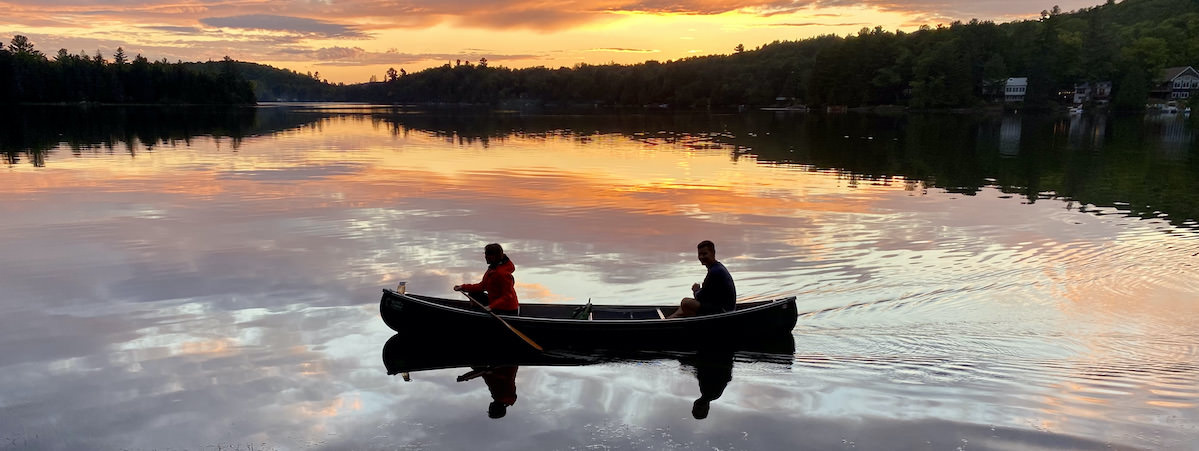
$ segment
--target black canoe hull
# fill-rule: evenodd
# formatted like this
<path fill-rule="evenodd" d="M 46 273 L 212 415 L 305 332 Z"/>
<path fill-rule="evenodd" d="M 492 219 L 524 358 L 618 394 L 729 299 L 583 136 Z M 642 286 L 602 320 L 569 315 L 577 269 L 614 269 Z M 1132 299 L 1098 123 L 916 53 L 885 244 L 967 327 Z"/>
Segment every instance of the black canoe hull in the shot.
<path fill-rule="evenodd" d="M 567 312 L 577 306 L 538 304 L 522 304 L 522 316 L 501 316 L 512 326 L 545 348 L 600 349 L 693 349 L 719 344 L 734 346 L 738 343 L 759 341 L 764 337 L 789 336 L 797 321 L 795 297 L 740 304 L 736 311 L 712 315 L 674 319 L 661 319 L 678 306 L 638 306 L 594 305 L 592 319 L 571 319 Z M 468 302 L 384 290 L 380 303 L 380 311 L 383 321 L 395 331 L 436 341 L 451 338 L 464 341 L 523 345 L 519 339 L 491 315 L 473 308 Z"/>

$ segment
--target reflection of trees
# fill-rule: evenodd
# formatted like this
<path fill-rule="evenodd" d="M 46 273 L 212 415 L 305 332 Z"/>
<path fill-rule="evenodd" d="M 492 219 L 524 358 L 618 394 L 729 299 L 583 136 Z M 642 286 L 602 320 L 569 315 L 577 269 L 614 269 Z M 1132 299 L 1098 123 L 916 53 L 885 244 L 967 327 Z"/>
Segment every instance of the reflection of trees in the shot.
<path fill-rule="evenodd" d="M 189 107 L 121 106 L 78 107 L 73 106 L 24 106 L 0 110 L 0 148 L 7 164 L 17 164 L 23 158 L 41 167 L 45 153 L 65 146 L 77 155 L 90 150 L 119 151 L 135 154 L 139 150 L 151 150 L 160 145 L 188 144 L 194 136 L 231 137 L 233 149 L 237 149 L 244 137 L 267 134 L 298 127 L 318 120 L 325 115 L 299 115 L 277 108 L 222 107 L 198 106 Z"/>
<path fill-rule="evenodd" d="M 740 114 L 620 112 L 541 115 L 501 114 L 465 109 L 418 114 L 391 107 L 352 106 L 338 109 L 301 107 L 235 108 L 193 107 L 28 107 L 0 112 L 0 149 L 9 165 L 25 160 L 41 165 L 47 152 L 65 145 L 75 151 L 124 149 L 125 153 L 188 141 L 195 136 L 230 137 L 236 149 L 242 138 L 292 129 L 333 117 L 356 116 L 388 128 L 392 134 L 424 133 L 443 138 L 448 144 L 485 146 L 514 137 L 525 139 L 560 137 L 586 142 L 598 135 L 617 134 L 650 144 L 669 144 L 706 152 L 724 152 L 734 160 L 750 155 L 762 162 L 802 164 L 807 170 L 837 170 L 853 187 L 863 181 L 890 182 L 894 176 L 964 194 L 973 194 L 988 186 L 1024 196 L 1030 202 L 1052 195 L 1100 206 L 1124 205 L 1135 215 L 1165 212 L 1175 221 L 1199 218 L 1199 159 L 1191 157 L 1198 145 L 1191 127 L 1182 120 L 1147 120 L 1141 116 L 1092 117 L 940 115 L 834 115 L 774 113 Z"/>
<path fill-rule="evenodd" d="M 894 175 L 958 193 L 973 194 L 988 186 L 1024 196 L 1030 203 L 1047 196 L 1065 197 L 1087 204 L 1106 206 L 1128 203 L 1132 214 L 1139 215 L 1162 211 L 1178 222 L 1199 217 L 1199 169 L 1194 158 L 1187 157 L 1196 147 L 1192 129 L 1173 123 L 1146 121 L 1140 116 L 1090 117 L 941 115 L 910 115 L 702 114 L 503 115 L 461 111 L 451 114 L 390 114 L 374 116 L 398 135 L 415 131 L 433 134 L 456 144 L 488 143 L 516 136 L 527 138 L 562 136 L 585 141 L 598 134 L 619 134 L 649 143 L 670 143 L 696 149 L 727 152 L 731 159 L 754 154 L 758 161 L 802 164 L 812 170 L 832 169 L 844 172 L 851 186 L 863 180 L 890 180 Z"/>

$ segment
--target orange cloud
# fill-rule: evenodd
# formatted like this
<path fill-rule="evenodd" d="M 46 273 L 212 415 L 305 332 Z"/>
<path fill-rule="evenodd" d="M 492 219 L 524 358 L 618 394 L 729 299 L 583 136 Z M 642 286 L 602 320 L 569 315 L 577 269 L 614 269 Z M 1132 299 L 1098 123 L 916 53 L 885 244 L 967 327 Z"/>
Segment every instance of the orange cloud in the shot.
<path fill-rule="evenodd" d="M 0 35 L 24 34 L 42 51 L 52 55 L 58 48 L 110 55 L 119 45 L 129 54 L 141 54 L 147 58 L 192 61 L 217 60 L 225 57 L 286 67 L 301 72 L 320 72 L 332 82 L 366 82 L 370 74 L 380 75 L 390 66 L 402 65 L 410 72 L 462 58 L 487 57 L 492 64 L 512 67 L 569 66 L 580 63 L 637 63 L 645 60 L 644 53 L 655 53 L 655 59 L 683 58 L 722 49 L 729 53 L 737 42 L 751 47 L 782 39 L 796 39 L 828 33 L 851 33 L 866 25 L 894 29 L 978 18 L 995 19 L 1033 16 L 1044 7 L 1029 0 L 1006 2 L 895 1 L 747 0 L 559 0 L 555 1 L 415 0 L 362 0 L 286 3 L 270 0 L 87 2 L 79 0 L 0 0 L 6 14 L 0 21 Z M 1066 9 L 1088 6 L 1092 0 L 1076 0 L 1060 5 Z M 824 23 L 821 18 L 838 17 L 835 22 Z M 801 30 L 801 36 L 782 30 Z"/>

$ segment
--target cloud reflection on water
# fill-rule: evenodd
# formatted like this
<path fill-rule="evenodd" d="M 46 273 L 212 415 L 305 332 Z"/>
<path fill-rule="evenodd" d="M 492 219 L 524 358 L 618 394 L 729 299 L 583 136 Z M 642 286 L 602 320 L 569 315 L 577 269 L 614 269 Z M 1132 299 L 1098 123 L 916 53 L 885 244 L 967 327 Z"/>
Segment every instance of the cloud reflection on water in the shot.
<path fill-rule="evenodd" d="M 49 152 L 46 167 L 12 166 L 0 191 L 0 255 L 0 279 L 0 385 L 0 433 L 18 439 L 73 425 L 62 442 L 36 441 L 38 448 L 202 446 L 263 441 L 284 447 L 385 448 L 408 444 L 465 448 L 514 428 L 528 435 L 504 435 L 500 448 L 606 443 L 615 446 L 777 445 L 801 438 L 815 450 L 847 444 L 879 449 L 892 440 L 1001 447 L 1097 447 L 1086 436 L 1144 445 L 1132 436 L 1156 427 L 1150 419 L 1182 418 L 1159 445 L 1179 444 L 1193 420 L 1194 352 L 1195 276 L 1193 231 L 1164 221 L 1081 213 L 1056 198 L 1025 204 L 994 187 L 959 195 L 899 176 L 862 176 L 851 168 L 827 169 L 724 148 L 696 148 L 695 142 L 610 133 L 586 136 L 565 132 L 464 142 L 419 127 L 392 134 L 377 121 L 351 116 L 310 128 L 243 138 L 235 154 L 209 137 L 135 156 Z M 377 348 L 389 334 L 373 312 L 379 289 L 407 279 L 411 291 L 449 295 L 449 286 L 482 274 L 481 245 L 499 240 L 511 251 L 525 302 L 676 300 L 702 273 L 692 251 L 700 239 L 713 239 L 744 296 L 799 292 L 806 314 L 797 330 L 801 365 L 789 371 L 741 369 L 704 423 L 688 417 L 697 388 L 692 377 L 663 363 L 521 371 L 521 400 L 503 424 L 486 419 L 486 388 L 466 389 L 433 373 L 406 384 L 382 375 Z"/>

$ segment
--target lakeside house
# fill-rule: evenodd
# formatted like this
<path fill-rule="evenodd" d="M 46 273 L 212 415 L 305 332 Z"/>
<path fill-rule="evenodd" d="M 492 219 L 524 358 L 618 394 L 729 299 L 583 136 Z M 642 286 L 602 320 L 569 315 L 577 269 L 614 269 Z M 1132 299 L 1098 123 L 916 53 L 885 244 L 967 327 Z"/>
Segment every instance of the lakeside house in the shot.
<path fill-rule="evenodd" d="M 1073 104 L 1077 105 L 1085 103 L 1092 102 L 1099 104 L 1105 104 L 1110 101 L 1112 89 L 1112 82 L 1108 81 L 1100 81 L 1098 82 L 1089 82 L 1077 83 L 1074 85 L 1073 98 Z"/>
<path fill-rule="evenodd" d="M 1004 101 L 1008 103 L 1015 102 L 1023 102 L 1027 89 L 1028 81 L 1028 77 L 1016 77 L 1012 78 L 1008 78 L 1004 86 Z"/>
<path fill-rule="evenodd" d="M 1192 93 L 1199 90 L 1199 72 L 1190 66 L 1164 68 L 1159 75 L 1150 94 L 1150 98 L 1165 100 L 1188 99 Z"/>

